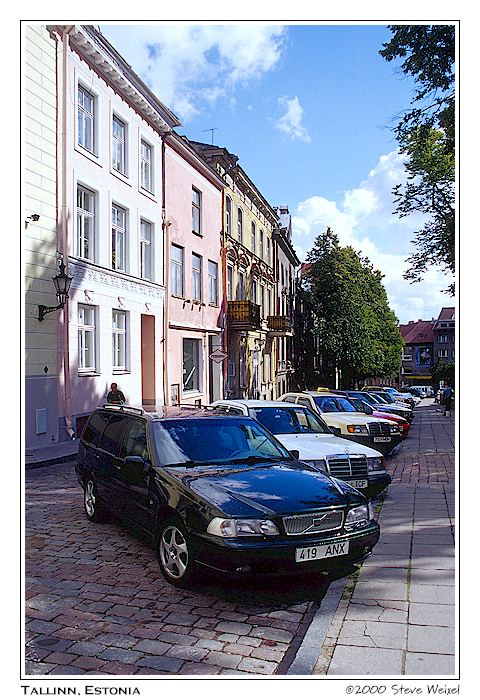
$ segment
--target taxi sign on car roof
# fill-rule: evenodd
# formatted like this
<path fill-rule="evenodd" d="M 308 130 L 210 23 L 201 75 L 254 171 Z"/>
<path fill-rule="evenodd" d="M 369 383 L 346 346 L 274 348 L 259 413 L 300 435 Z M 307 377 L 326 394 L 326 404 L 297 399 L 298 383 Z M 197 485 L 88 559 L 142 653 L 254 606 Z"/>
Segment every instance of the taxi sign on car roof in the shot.
<path fill-rule="evenodd" d="M 329 388 L 323 387 L 317 387 L 316 391 L 319 392 L 330 392 L 331 390 Z"/>

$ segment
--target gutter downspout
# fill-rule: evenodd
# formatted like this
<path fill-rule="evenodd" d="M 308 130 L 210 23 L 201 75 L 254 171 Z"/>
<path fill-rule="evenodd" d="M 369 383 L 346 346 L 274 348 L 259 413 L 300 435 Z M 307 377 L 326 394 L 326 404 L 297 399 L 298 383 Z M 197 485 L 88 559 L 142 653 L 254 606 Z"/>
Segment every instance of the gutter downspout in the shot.
<path fill-rule="evenodd" d="M 222 398 L 226 398 L 227 394 L 228 368 L 228 354 L 227 350 L 228 344 L 227 319 L 228 311 L 227 288 L 227 254 L 226 233 L 224 228 L 225 206 L 225 191 L 223 188 L 222 193 L 222 214 L 221 247 L 222 279 L 222 294 L 223 298 L 222 302 L 223 314 L 222 349 L 227 356 L 223 361 L 222 365 L 223 385 Z"/>
<path fill-rule="evenodd" d="M 169 232 L 171 224 L 166 218 L 166 169 L 165 165 L 166 151 L 165 141 L 166 135 L 162 135 L 162 148 L 161 152 L 162 164 L 162 228 L 164 235 L 163 260 L 164 276 L 164 312 L 163 316 L 164 322 L 163 333 L 164 331 L 163 346 L 163 382 L 164 406 L 170 405 L 168 366 L 168 339 L 169 317 L 169 296 L 170 256 Z"/>
<path fill-rule="evenodd" d="M 62 129 L 61 138 L 62 160 L 61 227 L 60 253 L 64 261 L 66 273 L 68 274 L 68 218 L 66 178 L 67 168 L 67 117 L 66 112 L 67 106 L 68 62 L 69 36 L 70 32 L 74 29 L 75 25 L 68 25 L 62 33 L 63 50 L 62 55 Z M 71 439 L 76 439 L 72 424 L 72 412 L 69 351 L 69 305 L 68 300 L 63 310 L 63 363 L 64 385 L 64 407 L 66 432 Z"/>

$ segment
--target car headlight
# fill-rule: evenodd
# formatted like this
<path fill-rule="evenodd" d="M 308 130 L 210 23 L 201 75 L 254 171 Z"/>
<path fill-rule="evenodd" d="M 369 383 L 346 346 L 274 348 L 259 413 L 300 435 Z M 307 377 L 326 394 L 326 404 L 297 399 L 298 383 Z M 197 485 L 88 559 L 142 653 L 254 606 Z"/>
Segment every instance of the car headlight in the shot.
<path fill-rule="evenodd" d="M 226 538 L 244 536 L 273 536 L 279 534 L 278 528 L 272 521 L 264 519 L 227 519 L 216 517 L 209 524 L 207 528 L 207 533 Z"/>
<path fill-rule="evenodd" d="M 368 505 L 368 512 L 369 520 L 374 520 L 375 518 L 375 514 L 373 505 L 369 500 Z"/>
<path fill-rule="evenodd" d="M 386 471 L 386 461 L 384 457 L 368 457 L 367 462 L 368 472 Z"/>
<path fill-rule="evenodd" d="M 361 505 L 353 508 L 348 511 L 345 522 L 345 525 L 357 525 L 360 523 L 367 522 L 371 519 L 368 505 Z"/>
<path fill-rule="evenodd" d="M 347 428 L 348 433 L 353 434 L 368 434 L 368 431 L 367 426 L 363 425 L 348 425 Z"/>
<path fill-rule="evenodd" d="M 325 473 L 327 473 L 327 469 L 325 460 L 301 460 L 303 461 L 310 466 L 319 470 Z"/>
<path fill-rule="evenodd" d="M 390 428 L 390 432 L 393 434 L 399 433 L 400 431 L 398 425 L 391 425 Z"/>

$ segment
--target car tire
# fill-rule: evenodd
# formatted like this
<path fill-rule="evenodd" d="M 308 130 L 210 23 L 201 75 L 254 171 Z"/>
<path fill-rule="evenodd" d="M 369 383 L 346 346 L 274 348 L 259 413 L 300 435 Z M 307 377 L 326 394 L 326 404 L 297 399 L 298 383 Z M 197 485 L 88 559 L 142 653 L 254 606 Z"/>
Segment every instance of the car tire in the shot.
<path fill-rule="evenodd" d="M 161 572 L 165 579 L 171 584 L 177 587 L 185 587 L 189 585 L 195 577 L 196 571 L 196 566 L 193 560 L 191 547 L 188 535 L 184 526 L 179 519 L 171 519 L 162 523 L 159 529 L 157 541 L 157 556 Z"/>
<path fill-rule="evenodd" d="M 87 478 L 84 484 L 84 507 L 87 518 L 92 522 L 101 522 L 106 517 L 106 511 L 103 505 L 99 501 L 94 482 L 91 478 Z"/>

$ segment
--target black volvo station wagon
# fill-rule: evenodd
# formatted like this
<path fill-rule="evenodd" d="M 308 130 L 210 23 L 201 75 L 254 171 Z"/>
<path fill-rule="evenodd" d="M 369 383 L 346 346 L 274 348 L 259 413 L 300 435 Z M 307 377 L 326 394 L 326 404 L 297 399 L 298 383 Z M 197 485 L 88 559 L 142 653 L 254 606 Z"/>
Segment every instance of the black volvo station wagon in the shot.
<path fill-rule="evenodd" d="M 107 510 L 145 530 L 152 535 L 162 575 L 173 585 L 185 586 L 202 567 L 233 574 L 319 571 L 323 572 L 361 561 L 370 554 L 379 537 L 379 527 L 370 504 L 361 493 L 344 482 L 331 477 L 300 461 L 257 422 L 247 417 L 179 407 L 165 407 L 149 412 L 131 407 L 107 405 L 94 411 L 88 419 L 80 441 L 76 473 L 84 492 L 85 513 L 90 521 L 99 521 Z"/>

